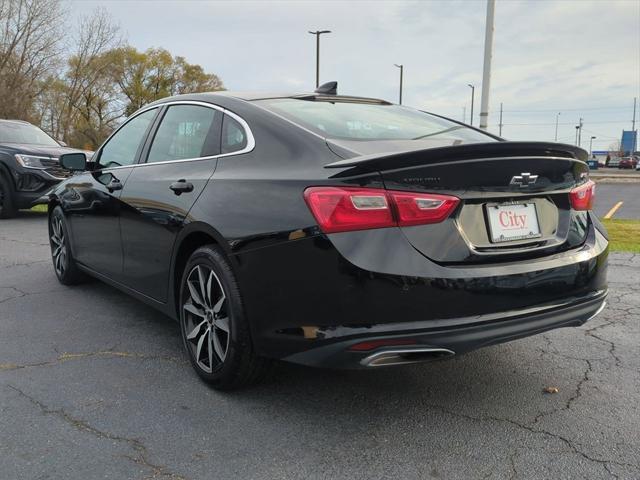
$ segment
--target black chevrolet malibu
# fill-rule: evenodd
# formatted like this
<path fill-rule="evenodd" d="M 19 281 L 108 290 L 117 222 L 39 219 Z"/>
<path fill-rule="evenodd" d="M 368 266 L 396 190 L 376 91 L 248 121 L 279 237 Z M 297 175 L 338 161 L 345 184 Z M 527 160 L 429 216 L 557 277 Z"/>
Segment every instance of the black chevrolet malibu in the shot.
<path fill-rule="evenodd" d="M 595 185 L 589 180 L 585 151 L 574 146 L 542 142 L 509 142 L 452 120 L 375 99 L 337 95 L 329 87 L 310 94 L 286 95 L 216 93 L 178 96 L 153 103 L 131 116 L 98 150 L 89 163 L 82 154 L 62 155 L 62 165 L 78 172 L 49 193 L 49 235 L 56 275 L 63 284 L 76 283 L 88 274 L 122 290 L 179 321 L 185 347 L 196 373 L 217 388 L 230 389 L 259 379 L 277 359 L 313 366 L 340 368 L 366 368 L 423 362 L 563 327 L 578 326 L 598 314 L 605 304 L 608 243 L 605 229 L 591 211 Z"/>

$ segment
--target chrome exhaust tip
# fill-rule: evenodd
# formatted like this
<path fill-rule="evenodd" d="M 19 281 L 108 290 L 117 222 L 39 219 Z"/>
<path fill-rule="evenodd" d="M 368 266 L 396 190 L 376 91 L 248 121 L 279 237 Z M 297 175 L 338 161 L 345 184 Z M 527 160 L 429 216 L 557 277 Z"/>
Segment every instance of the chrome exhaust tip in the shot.
<path fill-rule="evenodd" d="M 374 367 L 398 365 L 427 362 L 449 357 L 455 355 L 454 351 L 445 348 L 423 347 L 421 348 L 407 348 L 379 351 L 364 358 L 359 362 L 366 367 Z"/>
<path fill-rule="evenodd" d="M 606 300 L 604 301 L 603 301 L 601 305 L 597 310 L 597 311 L 587 318 L 587 320 L 585 320 L 585 323 L 591 320 L 600 314 L 605 308 L 607 304 Z"/>

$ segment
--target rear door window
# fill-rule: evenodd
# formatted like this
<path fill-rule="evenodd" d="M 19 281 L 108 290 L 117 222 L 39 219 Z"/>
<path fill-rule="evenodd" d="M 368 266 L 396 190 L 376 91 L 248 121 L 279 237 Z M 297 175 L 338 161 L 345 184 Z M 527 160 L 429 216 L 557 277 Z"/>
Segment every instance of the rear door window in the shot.
<path fill-rule="evenodd" d="M 220 154 L 220 133 L 223 113 L 216 109 L 198 105 L 174 105 L 169 107 L 162 120 L 153 140 L 147 159 L 148 163 L 214 156 Z"/>

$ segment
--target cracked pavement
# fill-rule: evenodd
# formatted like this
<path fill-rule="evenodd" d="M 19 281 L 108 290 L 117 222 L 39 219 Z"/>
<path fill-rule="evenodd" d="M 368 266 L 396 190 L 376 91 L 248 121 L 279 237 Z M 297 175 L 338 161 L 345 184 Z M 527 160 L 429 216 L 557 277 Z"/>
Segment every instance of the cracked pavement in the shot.
<path fill-rule="evenodd" d="M 133 479 L 367 479 L 400 478 L 405 479 L 640 478 L 640 255 L 610 254 L 610 304 L 600 316 L 580 328 L 562 329 L 436 363 L 360 372 L 324 371 L 282 364 L 271 383 L 231 394 L 214 392 L 198 380 L 183 353 L 177 325 L 148 307 L 97 281 L 70 288 L 57 283 L 49 258 L 46 215 L 25 213 L 20 218 L 0 222 L 0 469 L 2 479 L 78 478 Z M 555 395 L 542 392 L 549 385 L 560 389 Z"/>

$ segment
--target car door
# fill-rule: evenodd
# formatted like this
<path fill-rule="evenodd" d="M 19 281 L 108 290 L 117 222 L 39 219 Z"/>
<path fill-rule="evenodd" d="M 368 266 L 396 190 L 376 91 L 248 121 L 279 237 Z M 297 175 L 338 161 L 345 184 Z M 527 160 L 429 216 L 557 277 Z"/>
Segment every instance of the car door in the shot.
<path fill-rule="evenodd" d="M 119 218 L 122 207 L 120 199 L 123 187 L 133 167 L 139 156 L 146 137 L 158 112 L 158 107 L 145 111 L 131 118 L 108 139 L 94 157 L 95 164 L 93 169 L 75 177 L 75 181 L 67 183 L 67 190 L 61 198 L 71 231 L 74 256 L 79 262 L 92 269 L 115 280 L 120 280 L 122 275 L 122 251 Z"/>
<path fill-rule="evenodd" d="M 121 200 L 125 207 L 121 214 L 121 226 L 123 247 L 125 284 L 158 301 L 166 302 L 169 280 L 170 262 L 176 236 L 188 219 L 188 212 L 214 172 L 220 150 L 220 142 L 223 114 L 222 109 L 209 104 L 181 102 L 165 106 L 153 138 L 148 141 L 142 156 L 141 163 L 134 168 L 126 183 Z"/>

